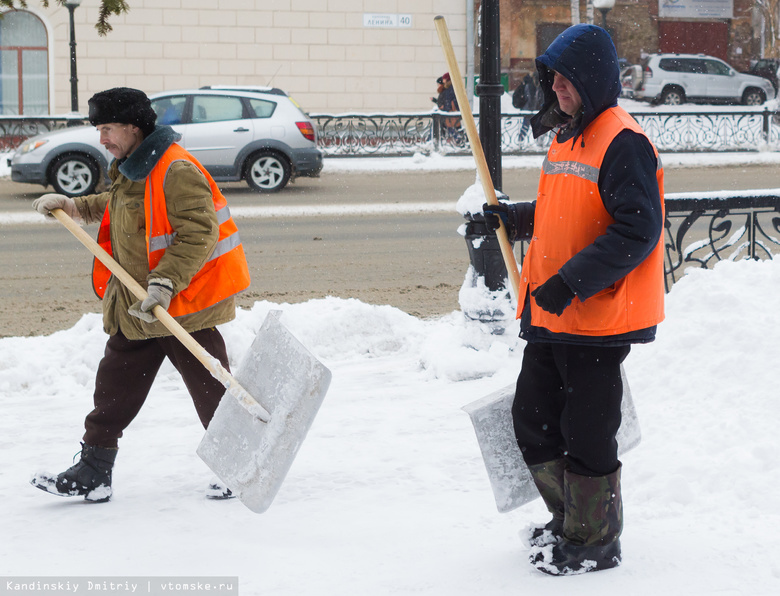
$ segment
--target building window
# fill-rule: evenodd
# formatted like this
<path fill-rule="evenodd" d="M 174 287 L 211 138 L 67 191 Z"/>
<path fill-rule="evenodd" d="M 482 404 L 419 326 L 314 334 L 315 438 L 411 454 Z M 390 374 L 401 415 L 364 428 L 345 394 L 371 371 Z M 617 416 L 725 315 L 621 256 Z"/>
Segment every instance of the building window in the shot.
<path fill-rule="evenodd" d="M 20 10 L 3 13 L 0 19 L 0 115 L 45 115 L 49 113 L 48 53 L 47 33 L 44 25 L 39 18 L 29 12 Z"/>

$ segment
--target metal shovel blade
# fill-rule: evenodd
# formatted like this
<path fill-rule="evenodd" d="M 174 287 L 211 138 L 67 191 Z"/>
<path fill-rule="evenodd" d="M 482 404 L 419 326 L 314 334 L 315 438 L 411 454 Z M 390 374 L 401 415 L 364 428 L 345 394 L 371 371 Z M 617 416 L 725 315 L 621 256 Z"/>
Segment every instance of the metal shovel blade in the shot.
<path fill-rule="evenodd" d="M 230 393 L 226 392 L 215 413 L 197 450 L 198 455 L 220 479 L 252 511 L 262 513 L 268 509 L 279 489 L 318 411 L 327 391 L 332 375 L 280 322 L 276 311 L 269 313 L 240 365 L 235 377 L 245 390 L 271 414 L 267 423 L 258 418 Z"/>
<path fill-rule="evenodd" d="M 535 499 L 540 496 L 518 446 L 513 426 L 511 410 L 515 395 L 515 385 L 511 385 L 464 406 L 462 409 L 469 414 L 474 428 L 497 506 L 498 512 L 504 513 L 515 509 Z M 619 454 L 625 453 L 640 443 L 641 433 L 637 416 L 624 370 L 621 365 L 621 372 L 623 384 L 623 397 L 621 407 L 622 420 L 617 436 Z"/>

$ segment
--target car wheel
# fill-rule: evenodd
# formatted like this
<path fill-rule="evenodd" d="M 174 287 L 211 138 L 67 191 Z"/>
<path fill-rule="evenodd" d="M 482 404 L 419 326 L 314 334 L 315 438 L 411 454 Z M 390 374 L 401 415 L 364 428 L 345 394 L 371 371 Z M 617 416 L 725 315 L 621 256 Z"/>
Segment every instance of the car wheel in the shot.
<path fill-rule="evenodd" d="M 250 157 L 247 163 L 246 174 L 246 179 L 249 186 L 254 190 L 260 192 L 275 192 L 281 189 L 288 183 L 291 173 L 291 166 L 288 160 L 280 154 L 270 151 L 264 151 L 254 154 Z"/>
<path fill-rule="evenodd" d="M 100 178 L 100 167 L 89 157 L 78 154 L 66 154 L 57 158 L 50 167 L 49 182 L 57 193 L 71 197 L 94 193 Z"/>
<path fill-rule="evenodd" d="M 660 103 L 666 105 L 679 105 L 685 103 L 685 97 L 684 93 L 681 89 L 674 87 L 664 89 L 660 99 Z"/>
<path fill-rule="evenodd" d="M 766 97 L 763 91 L 755 88 L 750 88 L 745 91 L 743 95 L 742 102 L 745 105 L 761 105 L 766 101 Z"/>

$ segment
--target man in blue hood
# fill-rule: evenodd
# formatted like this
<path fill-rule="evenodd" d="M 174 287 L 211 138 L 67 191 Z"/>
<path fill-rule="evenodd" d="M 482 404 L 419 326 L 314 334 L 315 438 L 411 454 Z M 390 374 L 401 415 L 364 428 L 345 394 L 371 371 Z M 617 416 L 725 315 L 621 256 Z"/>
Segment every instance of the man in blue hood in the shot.
<path fill-rule="evenodd" d="M 621 419 L 622 382 L 621 365 L 633 343 L 650 343 L 663 316 L 663 173 L 657 151 L 634 119 L 616 104 L 620 90 L 618 60 L 612 40 L 603 28 L 582 23 L 565 30 L 535 62 L 546 101 L 531 123 L 535 138 L 554 129 L 555 137 L 543 165 L 536 202 L 483 206 L 487 223 L 496 228 L 502 220 L 512 240 L 530 240 L 521 274 L 518 311 L 522 337 L 527 341 L 512 411 L 515 434 L 527 465 L 553 518 L 547 525 L 530 529 L 531 563 L 546 574 L 564 575 L 612 568 L 621 562 L 622 505 L 616 435 Z"/>

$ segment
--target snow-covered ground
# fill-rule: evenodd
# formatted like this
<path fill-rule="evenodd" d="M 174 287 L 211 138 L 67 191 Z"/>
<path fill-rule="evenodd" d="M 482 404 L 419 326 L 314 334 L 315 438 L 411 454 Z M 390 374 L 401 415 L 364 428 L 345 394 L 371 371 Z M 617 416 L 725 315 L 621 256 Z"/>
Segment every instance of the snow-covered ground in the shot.
<path fill-rule="evenodd" d="M 110 503 L 95 505 L 45 494 L 27 484 L 37 470 L 60 471 L 71 465 L 91 402 L 94 374 L 106 340 L 98 315 L 87 314 L 72 328 L 48 336 L 0 339 L 0 502 L 0 576 L 52 576 L 120 581 L 139 576 L 237 576 L 241 595 L 324 596 L 347 594 L 502 595 L 530 594 L 731 595 L 762 596 L 780 593 L 780 467 L 778 460 L 780 413 L 776 381 L 771 372 L 780 357 L 780 261 L 721 263 L 711 271 L 693 270 L 667 296 L 667 316 L 654 343 L 634 348 L 625 365 L 643 435 L 643 443 L 623 457 L 625 528 L 623 538 L 624 564 L 615 570 L 569 578 L 550 578 L 531 568 L 518 533 L 529 524 L 548 518 L 540 500 L 507 514 L 498 514 L 471 425 L 461 406 L 515 382 L 523 347 L 514 322 L 498 336 L 457 312 L 424 321 L 391 307 L 332 297 L 294 305 L 259 302 L 222 328 L 235 367 L 269 309 L 283 310 L 282 322 L 334 372 L 330 391 L 273 506 L 260 516 L 236 501 L 212 502 L 202 496 L 212 474 L 194 453 L 203 433 L 185 389 L 172 367 L 165 363 L 144 409 L 122 439 L 114 477 L 115 496 Z M 415 156 L 406 159 L 326 160 L 326 168 L 374 169 L 474 167 L 469 158 Z M 721 163 L 777 163 L 777 153 L 674 156 L 672 167 Z M 541 159 L 507 158 L 504 167 L 539 167 Z M 3 578 L 0 593 L 10 593 Z"/>
<path fill-rule="evenodd" d="M 497 513 L 475 438 L 463 405 L 514 382 L 523 348 L 514 322 L 503 336 L 492 335 L 457 312 L 432 320 L 420 320 L 391 307 L 333 298 L 293 305 L 258 302 L 223 329 L 234 362 L 243 354 L 268 310 L 282 309 L 282 322 L 332 370 L 334 383 L 274 505 L 265 514 L 254 514 L 237 501 L 211 502 L 202 497 L 211 473 L 194 453 L 202 433 L 185 390 L 172 367 L 165 365 L 141 414 L 122 439 L 114 476 L 115 496 L 109 504 L 91 505 L 46 494 L 27 484 L 36 470 L 60 471 L 70 465 L 90 403 L 94 372 L 105 342 L 98 314 L 85 315 L 75 327 L 44 337 L 0 339 L 0 385 L 4 409 L 0 421 L 0 494 L 4 511 L 0 523 L 0 576 L 237 576 L 243 595 L 427 594 L 498 594 L 770 595 L 780 590 L 779 410 L 776 380 L 771 373 L 780 355 L 780 261 L 721 263 L 711 271 L 694 271 L 673 287 L 656 343 L 634 349 L 625 364 L 643 432 L 643 443 L 624 456 L 624 564 L 615 570 L 573 578 L 550 578 L 531 568 L 518 534 L 527 524 L 547 518 L 540 500 L 508 514 Z"/>

